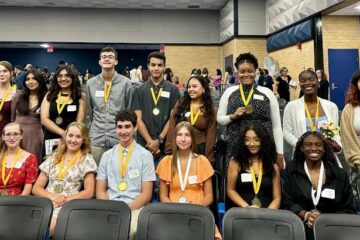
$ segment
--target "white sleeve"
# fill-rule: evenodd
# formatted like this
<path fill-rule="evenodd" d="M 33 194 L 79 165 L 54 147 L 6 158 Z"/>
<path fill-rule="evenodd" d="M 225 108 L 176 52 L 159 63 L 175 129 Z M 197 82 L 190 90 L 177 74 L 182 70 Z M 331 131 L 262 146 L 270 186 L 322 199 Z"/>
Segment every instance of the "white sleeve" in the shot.
<path fill-rule="evenodd" d="M 274 94 L 269 89 L 261 87 L 256 88 L 268 97 L 270 102 L 270 114 L 272 125 L 273 135 L 276 147 L 276 150 L 278 154 L 283 154 L 283 134 L 281 124 L 281 120 L 279 107 L 278 102 Z"/>
<path fill-rule="evenodd" d="M 295 147 L 296 143 L 297 143 L 298 139 L 293 133 L 294 129 L 292 118 L 292 115 L 295 113 L 292 113 L 292 108 L 293 102 L 292 104 L 291 102 L 287 104 L 284 110 L 283 119 L 283 132 L 285 141 L 293 147 Z"/>
<path fill-rule="evenodd" d="M 334 123 L 335 127 L 339 127 L 339 111 L 337 105 L 331 102 L 332 107 L 331 114 L 333 119 L 332 120 Z M 339 133 L 339 132 L 334 136 L 333 140 L 334 139 L 341 148 L 340 153 L 342 149 L 342 144 L 341 139 Z"/>
<path fill-rule="evenodd" d="M 239 87 L 237 86 L 233 86 L 229 88 L 223 93 L 223 94 L 220 100 L 218 109 L 217 114 L 217 120 L 218 124 L 224 126 L 228 125 L 231 121 L 230 119 L 230 115 L 225 115 L 227 114 L 228 102 L 230 95 Z"/>

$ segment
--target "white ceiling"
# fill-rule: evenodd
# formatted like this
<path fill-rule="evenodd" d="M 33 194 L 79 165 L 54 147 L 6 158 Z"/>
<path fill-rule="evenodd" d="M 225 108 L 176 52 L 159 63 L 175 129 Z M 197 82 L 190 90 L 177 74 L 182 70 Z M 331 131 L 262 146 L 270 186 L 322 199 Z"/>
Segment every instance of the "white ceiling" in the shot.
<path fill-rule="evenodd" d="M 358 2 L 356 3 L 351 5 L 334 12 L 329 15 L 341 15 L 360 16 L 360 2 Z M 356 8 L 357 7 L 359 8 Z"/>
<path fill-rule="evenodd" d="M 205 9 L 218 10 L 228 2 L 228 0 L 10 0 L 0 0 L 0 6 L 15 6 L 38 7 L 61 7 L 84 8 L 110 8 L 133 9 L 189 9 L 189 6 L 198 6 L 200 7 L 195 9 Z"/>

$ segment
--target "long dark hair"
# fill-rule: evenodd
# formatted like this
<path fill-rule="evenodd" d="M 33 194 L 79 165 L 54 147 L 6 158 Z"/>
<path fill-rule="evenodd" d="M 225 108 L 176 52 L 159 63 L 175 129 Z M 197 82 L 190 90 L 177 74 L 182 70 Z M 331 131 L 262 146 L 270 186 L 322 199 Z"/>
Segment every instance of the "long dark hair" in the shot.
<path fill-rule="evenodd" d="M 358 82 L 360 79 L 360 72 L 359 70 L 354 73 L 353 73 L 352 77 L 350 81 L 348 90 L 346 94 L 346 103 L 349 103 L 353 105 L 354 106 L 359 106 L 360 104 L 360 91 L 357 86 Z"/>
<path fill-rule="evenodd" d="M 297 162 L 297 164 L 302 164 L 305 160 L 305 156 L 301 149 L 302 146 L 305 138 L 311 135 L 314 136 L 318 137 L 323 142 L 325 151 L 322 160 L 325 164 L 325 162 L 329 162 L 337 166 L 338 166 L 338 164 L 336 160 L 330 143 L 318 132 L 307 131 L 300 137 L 296 145 L 293 157 L 293 161 Z"/>
<path fill-rule="evenodd" d="M 35 80 L 38 82 L 39 86 L 36 93 L 38 100 L 38 105 L 39 107 L 47 91 L 47 88 L 43 74 L 38 70 L 34 69 L 31 69 L 26 72 L 25 77 L 23 83 L 24 89 L 22 93 L 19 98 L 19 100 L 16 107 L 16 110 L 20 113 L 24 115 L 28 115 L 30 111 L 29 104 L 30 89 L 26 86 L 26 78 L 31 74 L 33 75 Z"/>
<path fill-rule="evenodd" d="M 189 81 L 193 79 L 194 79 L 198 80 L 204 89 L 205 91 L 203 97 L 203 103 L 204 103 L 200 110 L 204 113 L 204 117 L 209 121 L 210 121 L 214 111 L 212 97 L 211 99 L 211 94 L 208 82 L 203 76 L 199 75 L 195 75 L 195 76 L 190 77 L 187 83 L 186 92 L 185 90 L 184 95 L 180 100 L 179 105 L 174 114 L 175 115 L 176 123 L 183 121 L 185 121 L 186 117 L 185 118 L 185 113 L 189 111 L 190 108 L 191 98 L 188 92 L 187 93 Z"/>
<path fill-rule="evenodd" d="M 72 79 L 71 90 L 71 98 L 73 102 L 77 102 L 80 100 L 81 96 L 81 88 L 79 79 L 74 70 L 71 66 L 67 65 L 63 65 L 58 68 L 55 74 L 52 82 L 50 88 L 48 96 L 47 94 L 47 99 L 50 103 L 51 102 L 58 98 L 58 94 L 61 90 L 61 87 L 59 86 L 57 78 L 61 71 L 65 69 L 67 73 L 71 78 Z"/>
<path fill-rule="evenodd" d="M 251 156 L 250 152 L 245 144 L 245 136 L 248 130 L 253 130 L 257 136 L 260 140 L 261 146 L 260 144 L 259 156 L 262 161 L 264 172 L 269 172 L 272 176 L 275 172 L 274 165 L 277 156 L 276 147 L 273 139 L 262 125 L 257 125 L 250 123 L 243 128 L 240 133 L 239 138 L 240 139 L 238 147 L 234 150 L 233 154 L 233 158 L 238 164 L 242 169 L 249 169 L 250 165 L 249 160 Z"/>

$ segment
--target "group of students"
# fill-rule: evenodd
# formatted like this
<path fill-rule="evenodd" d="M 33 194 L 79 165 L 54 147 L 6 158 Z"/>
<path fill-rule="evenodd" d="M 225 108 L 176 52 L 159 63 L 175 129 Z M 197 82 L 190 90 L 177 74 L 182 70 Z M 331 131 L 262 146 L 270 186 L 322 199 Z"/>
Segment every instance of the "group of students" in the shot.
<path fill-rule="evenodd" d="M 2 133 L 0 152 L 2 171 L 0 185 L 1 195 L 33 194 L 50 198 L 55 208 L 50 230 L 51 235 L 55 226 L 57 213 L 64 203 L 76 198 L 92 198 L 95 192 L 96 198 L 125 201 L 132 211 L 131 236 L 135 235 L 137 218 L 142 207 L 152 200 L 154 191 L 158 194 L 160 201 L 198 204 L 208 206 L 213 202 L 211 177 L 214 173 L 214 151 L 217 123 L 226 126 L 227 148 L 225 155 L 227 170 L 226 178 L 227 206 L 284 208 L 294 212 L 306 223 L 307 235 L 311 238 L 313 222 L 321 213 L 334 212 L 354 212 L 351 189 L 346 173 L 340 168 L 335 152 L 343 151 L 355 174 L 359 171 L 360 160 L 359 127 L 360 78 L 359 73 L 352 78 L 341 124 L 342 136 L 337 133 L 330 139 L 324 139 L 323 135 L 319 134 L 321 123 L 333 121 L 334 125 L 338 125 L 338 110 L 336 105 L 317 96 L 318 83 L 315 73 L 309 69 L 299 73 L 299 84 L 304 96 L 287 104 L 284 113 L 284 127 L 282 131 L 279 107 L 276 97 L 270 89 L 255 84 L 255 74 L 258 64 L 256 57 L 249 53 L 240 54 L 235 61 L 240 85 L 229 87 L 222 95 L 217 113 L 212 101 L 208 82 L 203 76 L 192 75 L 187 83 L 187 89 L 181 99 L 175 85 L 163 79 L 166 57 L 157 51 L 148 55 L 149 80 L 136 88 L 132 87 L 130 80 L 116 72 L 117 54 L 113 48 L 108 47 L 101 50 L 99 63 L 102 68 L 102 73 L 87 81 L 85 94 L 81 92 L 80 85 L 71 68 L 67 66 L 60 66 L 48 93 L 37 72 L 27 72 L 24 84 L 24 91 L 16 93 L 9 88 L 10 84 L 11 65 L 7 62 L 0 62 L 0 94 L 4 100 L 0 104 L 0 125 Z M 283 137 L 295 148 L 293 161 L 287 165 L 281 185 L 280 171 L 286 166 L 283 155 Z M 90 120 L 89 133 L 84 123 L 87 111 Z M 159 190 L 157 188 L 155 171 L 159 177 Z M 341 140 L 357 144 L 345 144 L 342 149 Z M 44 162 L 40 160 L 48 152 Z M 217 230 L 216 237 L 221 238 Z M 39 163 L 40 175 L 37 173 Z M 45 129 L 44 136 L 41 124 Z"/>

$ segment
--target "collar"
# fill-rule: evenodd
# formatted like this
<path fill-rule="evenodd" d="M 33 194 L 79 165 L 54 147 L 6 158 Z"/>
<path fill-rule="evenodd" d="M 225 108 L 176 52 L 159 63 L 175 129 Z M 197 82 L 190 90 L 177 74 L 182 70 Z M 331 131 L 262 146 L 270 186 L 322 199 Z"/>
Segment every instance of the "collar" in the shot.
<path fill-rule="evenodd" d="M 158 83 L 160 84 L 155 85 L 151 79 L 151 77 L 148 81 L 150 85 L 150 87 L 163 88 L 165 84 L 166 81 L 163 79 Z"/>

